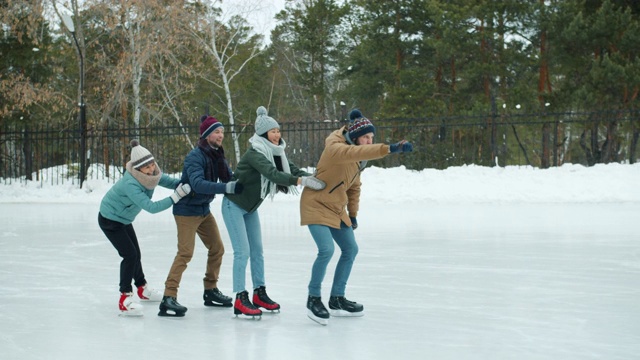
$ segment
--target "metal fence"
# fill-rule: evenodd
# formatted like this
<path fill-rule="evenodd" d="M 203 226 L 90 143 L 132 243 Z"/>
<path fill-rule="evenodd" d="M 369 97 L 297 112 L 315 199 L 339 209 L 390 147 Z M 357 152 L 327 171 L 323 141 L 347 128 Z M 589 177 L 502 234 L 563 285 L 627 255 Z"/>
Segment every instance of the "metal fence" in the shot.
<path fill-rule="evenodd" d="M 373 120 L 376 130 L 376 142 L 390 143 L 403 139 L 411 140 L 415 149 L 413 153 L 386 157 L 369 163 L 375 166 L 388 167 L 403 165 L 410 169 L 438 168 L 474 164 L 484 166 L 530 165 L 536 167 L 558 166 L 568 162 L 588 166 L 600 163 L 634 163 L 637 156 L 637 144 L 640 131 L 640 112 L 615 111 L 592 113 L 524 114 L 520 115 L 495 113 L 479 116 L 406 119 L 401 118 Z M 175 174 L 181 172 L 184 158 L 198 140 L 198 126 L 121 128 L 115 127 L 89 128 L 86 134 L 86 156 L 80 156 L 80 131 L 41 124 L 26 126 L 5 126 L 0 129 L 0 183 L 35 181 L 52 184 L 75 183 L 79 181 L 80 159 L 84 157 L 87 170 L 86 179 L 106 179 L 113 181 L 119 179 L 130 156 L 129 140 L 136 138 L 153 153 L 159 165 L 165 173 Z M 314 167 L 322 153 L 325 138 L 330 132 L 343 126 L 343 122 L 310 122 L 280 122 L 282 134 L 287 143 L 288 158 L 300 167 Z M 224 146 L 227 157 L 234 169 L 235 158 L 230 127 L 226 126 Z M 245 151 L 253 129 L 251 125 L 241 127 L 237 126 L 241 153 Z"/>

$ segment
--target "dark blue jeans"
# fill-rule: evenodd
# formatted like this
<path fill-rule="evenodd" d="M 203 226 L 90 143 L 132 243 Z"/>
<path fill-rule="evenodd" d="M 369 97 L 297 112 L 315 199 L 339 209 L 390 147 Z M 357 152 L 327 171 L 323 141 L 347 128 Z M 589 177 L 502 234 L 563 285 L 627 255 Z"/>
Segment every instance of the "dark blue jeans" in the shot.
<path fill-rule="evenodd" d="M 136 287 L 144 286 L 146 281 L 141 262 L 141 253 L 137 238 L 132 224 L 127 225 L 105 218 L 99 213 L 98 220 L 100 228 L 115 248 L 122 259 L 120 266 L 120 276 L 119 291 L 127 293 L 132 292 L 132 287 L 131 283 L 133 279 Z"/>
<path fill-rule="evenodd" d="M 327 267 L 334 253 L 334 240 L 341 250 L 341 254 L 335 270 L 330 296 L 344 296 L 348 279 L 356 256 L 358 252 L 358 246 L 355 240 L 353 229 L 342 222 L 340 229 L 336 229 L 322 225 L 308 225 L 309 230 L 318 248 L 318 252 L 317 257 L 313 265 L 311 279 L 308 287 L 309 295 L 321 297 L 321 285 L 325 275 Z"/>

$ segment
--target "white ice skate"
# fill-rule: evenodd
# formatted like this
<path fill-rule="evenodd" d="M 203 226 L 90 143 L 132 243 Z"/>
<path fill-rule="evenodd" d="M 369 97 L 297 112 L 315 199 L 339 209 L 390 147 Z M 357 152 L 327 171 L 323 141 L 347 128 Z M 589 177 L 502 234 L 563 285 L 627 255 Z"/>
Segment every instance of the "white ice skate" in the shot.
<path fill-rule="evenodd" d="M 154 302 L 160 302 L 162 299 L 162 295 L 158 290 L 148 287 L 146 283 L 144 286 L 140 287 L 137 288 L 137 294 L 138 296 L 141 301 Z"/>
<path fill-rule="evenodd" d="M 121 293 L 119 304 L 119 308 L 121 312 L 120 316 L 143 316 L 143 306 L 133 300 L 133 293 Z"/>

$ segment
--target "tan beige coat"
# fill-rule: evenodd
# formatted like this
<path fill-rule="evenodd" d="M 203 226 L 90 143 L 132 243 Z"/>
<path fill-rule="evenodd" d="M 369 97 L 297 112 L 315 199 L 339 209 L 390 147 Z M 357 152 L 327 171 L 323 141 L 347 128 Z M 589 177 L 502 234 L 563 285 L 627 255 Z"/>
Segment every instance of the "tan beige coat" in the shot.
<path fill-rule="evenodd" d="M 325 141 L 325 147 L 318 163 L 316 176 L 326 183 L 326 188 L 320 191 L 304 188 L 301 197 L 300 205 L 301 217 L 301 225 L 319 224 L 339 229 L 341 221 L 351 227 L 349 216 L 356 217 L 359 209 L 360 188 L 361 184 L 360 177 L 360 161 L 377 159 L 388 155 L 390 146 L 385 144 L 357 145 L 349 144 L 344 136 L 345 126 L 329 134 Z"/>

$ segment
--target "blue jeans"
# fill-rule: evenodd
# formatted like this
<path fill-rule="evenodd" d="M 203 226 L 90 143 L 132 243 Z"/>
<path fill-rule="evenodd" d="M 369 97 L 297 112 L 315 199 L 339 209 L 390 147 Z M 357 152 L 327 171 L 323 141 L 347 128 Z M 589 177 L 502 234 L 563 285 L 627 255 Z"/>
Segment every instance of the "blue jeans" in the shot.
<path fill-rule="evenodd" d="M 318 248 L 318 252 L 317 257 L 313 265 L 311 278 L 308 288 L 309 296 L 321 296 L 321 285 L 325 275 L 327 267 L 331 259 L 334 252 L 334 239 L 342 251 L 335 270 L 330 296 L 344 296 L 347 282 L 356 256 L 358 252 L 358 246 L 355 240 L 353 229 L 342 222 L 340 229 L 336 229 L 323 225 L 308 225 L 309 230 Z"/>
<path fill-rule="evenodd" d="M 233 291 L 237 293 L 246 290 L 245 284 L 247 262 L 250 258 L 251 264 L 251 275 L 254 289 L 265 285 L 263 248 L 260 225 L 260 220 L 257 210 L 249 213 L 231 201 L 224 197 L 221 210 L 224 221 L 227 228 L 232 246 L 234 251 L 233 272 Z"/>

